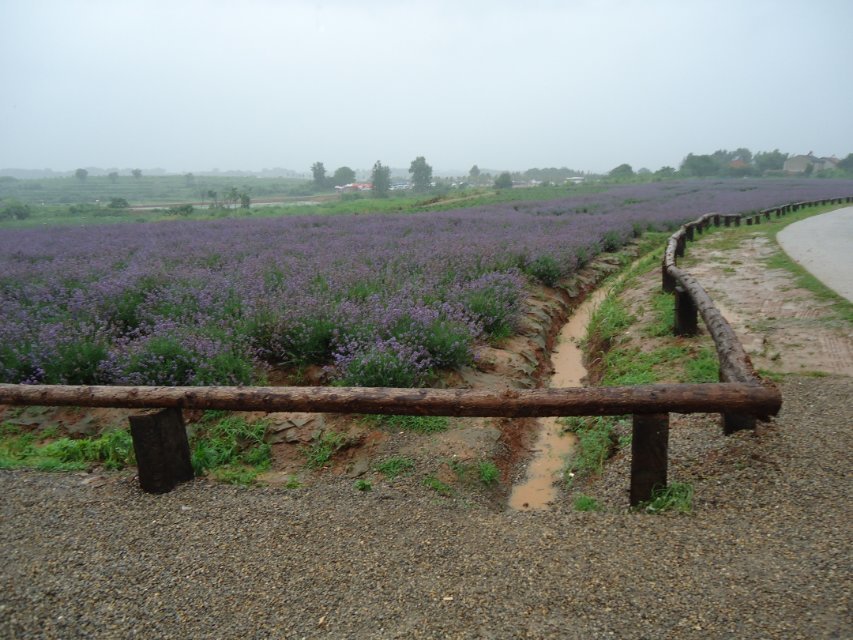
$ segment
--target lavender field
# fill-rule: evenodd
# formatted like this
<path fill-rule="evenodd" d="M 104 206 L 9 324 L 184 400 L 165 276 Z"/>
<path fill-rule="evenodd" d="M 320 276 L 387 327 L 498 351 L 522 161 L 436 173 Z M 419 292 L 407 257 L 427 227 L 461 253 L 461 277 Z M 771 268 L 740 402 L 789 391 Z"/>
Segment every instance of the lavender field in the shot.
<path fill-rule="evenodd" d="M 853 195 L 853 181 L 740 181 L 668 182 L 614 188 L 606 192 L 545 202 L 526 202 L 435 213 L 221 220 L 212 222 L 173 222 L 3 231 L 0 235 L 0 382 L 85 384 L 248 384 L 258 381 L 266 366 L 296 367 L 311 364 L 326 365 L 331 379 L 343 384 L 371 386 L 415 386 L 429 384 L 436 371 L 469 363 L 479 341 L 512 335 L 529 282 L 555 283 L 603 250 L 612 250 L 646 229 L 669 229 L 704 212 L 739 212 L 795 201 Z"/>

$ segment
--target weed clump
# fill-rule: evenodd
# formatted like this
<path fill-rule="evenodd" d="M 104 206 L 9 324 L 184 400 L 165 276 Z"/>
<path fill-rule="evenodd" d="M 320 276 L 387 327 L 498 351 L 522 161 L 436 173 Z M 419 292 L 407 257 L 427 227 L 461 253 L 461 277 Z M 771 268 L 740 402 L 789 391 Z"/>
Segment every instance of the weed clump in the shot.
<path fill-rule="evenodd" d="M 308 447 L 302 448 L 302 452 L 306 458 L 306 466 L 311 469 L 317 469 L 321 468 L 327 464 L 337 452 L 349 446 L 351 442 L 345 434 L 333 432 L 325 432 L 319 437 Z"/>
<path fill-rule="evenodd" d="M 402 474 L 410 472 L 414 469 L 414 463 L 411 459 L 403 457 L 393 457 L 387 459 L 375 467 L 376 470 L 384 475 L 390 480 Z"/>
<path fill-rule="evenodd" d="M 573 501 L 573 506 L 575 511 L 583 512 L 600 511 L 602 506 L 593 498 L 583 494 L 578 494 Z"/>
<path fill-rule="evenodd" d="M 617 420 L 610 417 L 578 417 L 565 420 L 567 430 L 575 433 L 578 438 L 577 452 L 569 461 L 564 470 L 564 479 L 567 485 L 571 486 L 576 479 L 600 474 L 603 470 L 604 463 L 610 456 L 615 448 L 614 428 Z"/>
<path fill-rule="evenodd" d="M 638 506 L 638 508 L 648 513 L 660 513 L 668 511 L 674 511 L 678 513 L 684 513 L 688 514 L 692 512 L 692 505 L 694 493 L 693 485 L 686 483 L 672 482 L 669 486 L 663 488 L 657 487 L 653 490 L 651 500 Z"/>
<path fill-rule="evenodd" d="M 267 425 L 264 421 L 249 423 L 244 418 L 236 416 L 223 416 L 222 412 L 207 412 L 201 423 L 201 436 L 195 436 L 192 448 L 191 460 L 196 475 L 203 475 L 209 471 L 216 479 L 235 484 L 253 484 L 258 475 L 269 468 L 271 463 L 271 446 L 264 441 Z"/>

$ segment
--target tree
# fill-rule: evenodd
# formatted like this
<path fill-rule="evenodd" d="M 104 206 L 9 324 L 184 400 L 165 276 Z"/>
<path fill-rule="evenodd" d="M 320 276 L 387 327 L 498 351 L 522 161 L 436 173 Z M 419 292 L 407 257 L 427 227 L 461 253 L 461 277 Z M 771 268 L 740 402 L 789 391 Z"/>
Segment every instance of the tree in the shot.
<path fill-rule="evenodd" d="M 849 173 L 853 173 L 853 153 L 850 153 L 843 159 L 837 164 L 837 168 L 845 172 Z"/>
<path fill-rule="evenodd" d="M 332 186 L 341 186 L 355 182 L 355 172 L 350 168 L 346 166 L 337 168 L 332 178 Z"/>
<path fill-rule="evenodd" d="M 513 182 L 511 174 L 508 172 L 503 172 L 495 179 L 494 183 L 495 189 L 507 189 L 513 187 Z"/>
<path fill-rule="evenodd" d="M 118 172 L 113 171 L 108 174 L 108 177 L 111 183 L 115 184 L 118 180 L 119 176 Z"/>
<path fill-rule="evenodd" d="M 239 190 L 235 187 L 231 187 L 223 196 L 223 203 L 226 208 L 236 208 L 236 206 L 240 196 Z"/>
<path fill-rule="evenodd" d="M 762 173 L 767 171 L 782 170 L 784 166 L 784 163 L 787 158 L 787 154 L 780 152 L 777 148 L 772 151 L 756 153 L 753 159 L 755 167 L 758 171 Z"/>
<path fill-rule="evenodd" d="M 249 193 L 245 192 L 241 192 L 239 197 L 240 201 L 241 208 L 246 209 L 250 209 L 251 205 L 251 199 Z"/>
<path fill-rule="evenodd" d="M 654 174 L 655 177 L 664 178 L 669 178 L 674 177 L 676 172 L 674 168 L 669 166 L 664 166 L 657 170 Z"/>
<path fill-rule="evenodd" d="M 138 179 L 142 177 L 142 173 L 141 169 L 132 169 L 132 174 L 134 178 Z"/>
<path fill-rule="evenodd" d="M 327 186 L 326 170 L 322 162 L 315 162 L 311 167 L 314 185 L 316 189 L 323 189 Z"/>
<path fill-rule="evenodd" d="M 125 209 L 129 207 L 129 203 L 125 198 L 117 197 L 112 197 L 109 202 L 109 208 L 116 209 Z"/>
<path fill-rule="evenodd" d="M 371 175 L 373 194 L 378 197 L 386 197 L 390 189 L 390 167 L 382 165 L 380 161 L 377 161 L 373 167 Z"/>
<path fill-rule="evenodd" d="M 712 156 L 708 155 L 695 155 L 691 153 L 683 160 L 680 169 L 682 173 L 689 177 L 706 177 L 716 175 L 719 167 Z"/>
<path fill-rule="evenodd" d="M 75 176 L 79 181 L 84 182 L 88 176 L 88 172 L 87 170 L 82 168 L 78 168 L 75 172 Z"/>
<path fill-rule="evenodd" d="M 31 213 L 31 209 L 29 205 L 20 202 L 16 200 L 9 200 L 0 210 L 0 220 L 5 219 L 10 219 L 14 218 L 20 220 L 30 217 Z"/>
<path fill-rule="evenodd" d="M 472 166 L 469 172 L 469 177 L 473 183 L 477 183 L 480 177 L 481 173 L 479 168 L 477 164 Z"/>
<path fill-rule="evenodd" d="M 616 167 L 609 172 L 609 177 L 616 179 L 628 179 L 634 177 L 634 172 L 630 164 L 625 163 Z"/>
<path fill-rule="evenodd" d="M 418 156 L 410 165 L 409 173 L 410 173 L 414 191 L 419 192 L 427 191 L 431 188 L 432 180 L 432 168 L 425 160 L 424 156 Z"/>
<path fill-rule="evenodd" d="M 751 165 L 753 161 L 753 155 L 751 151 L 747 148 L 737 148 L 733 153 L 733 160 L 739 160 L 748 165 Z"/>
<path fill-rule="evenodd" d="M 195 178 L 194 174 L 190 172 L 191 173 L 188 173 L 184 174 L 185 182 L 187 187 L 193 186 L 195 183 Z"/>

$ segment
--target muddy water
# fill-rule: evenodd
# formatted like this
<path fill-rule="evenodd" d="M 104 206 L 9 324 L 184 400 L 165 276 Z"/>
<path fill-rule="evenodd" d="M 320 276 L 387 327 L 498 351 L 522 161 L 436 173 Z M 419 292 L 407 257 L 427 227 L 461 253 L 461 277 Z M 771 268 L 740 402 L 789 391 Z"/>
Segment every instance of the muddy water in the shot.
<path fill-rule="evenodd" d="M 540 427 L 533 458 L 529 465 L 525 479 L 513 487 L 508 504 L 512 510 L 545 510 L 558 496 L 558 488 L 555 483 L 560 480 L 566 457 L 572 452 L 577 440 L 573 434 L 563 433 L 563 426 L 557 422 L 557 418 L 541 418 L 539 422 Z M 554 372 L 550 380 L 550 387 L 579 387 L 587 373 L 583 363 L 583 355 L 579 345 L 594 309 L 606 297 L 606 287 L 595 291 L 577 308 L 559 334 L 557 346 L 550 356 Z"/>

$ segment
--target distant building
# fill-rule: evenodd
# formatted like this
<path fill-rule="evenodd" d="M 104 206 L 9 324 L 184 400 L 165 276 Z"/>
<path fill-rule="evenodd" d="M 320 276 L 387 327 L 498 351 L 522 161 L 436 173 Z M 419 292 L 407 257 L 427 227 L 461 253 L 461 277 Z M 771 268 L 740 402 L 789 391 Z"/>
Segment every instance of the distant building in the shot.
<path fill-rule="evenodd" d="M 341 186 L 336 186 L 335 190 L 340 193 L 345 193 L 365 191 L 372 191 L 373 186 L 372 183 L 351 183 Z"/>
<path fill-rule="evenodd" d="M 811 171 L 818 171 L 832 169 L 836 168 L 839 160 L 833 157 L 823 157 L 819 158 L 813 155 L 813 151 L 806 155 L 797 155 L 789 157 L 784 163 L 783 168 L 784 172 L 790 174 L 799 174 L 806 173 L 811 166 Z"/>

